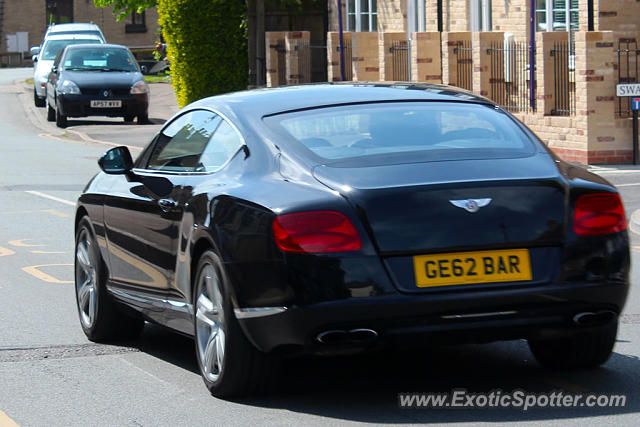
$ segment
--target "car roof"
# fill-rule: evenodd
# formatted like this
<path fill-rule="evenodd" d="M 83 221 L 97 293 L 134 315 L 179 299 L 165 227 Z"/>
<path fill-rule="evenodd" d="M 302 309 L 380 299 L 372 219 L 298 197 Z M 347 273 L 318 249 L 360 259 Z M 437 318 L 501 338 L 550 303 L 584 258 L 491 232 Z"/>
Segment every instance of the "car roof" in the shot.
<path fill-rule="evenodd" d="M 349 83 L 325 83 L 257 89 L 215 96 L 203 99 L 191 104 L 191 107 L 229 108 L 237 113 L 265 116 L 286 112 L 328 106 L 358 103 L 410 101 L 440 101 L 477 102 L 493 105 L 492 101 L 462 89 L 445 85 L 407 82 L 351 82 Z"/>
<path fill-rule="evenodd" d="M 108 44 L 104 43 L 98 44 L 93 44 L 87 43 L 89 44 L 77 44 L 65 46 L 67 50 L 70 50 L 78 48 L 84 48 L 88 47 L 100 49 L 112 48 L 116 48 L 128 50 L 127 46 L 115 44 Z"/>
<path fill-rule="evenodd" d="M 56 24 L 52 25 L 48 28 L 48 32 L 53 33 L 60 31 L 95 30 L 101 31 L 97 24 L 91 23 L 65 23 L 63 24 Z"/>
<path fill-rule="evenodd" d="M 99 36 L 91 34 L 51 34 L 46 38 L 45 42 L 51 40 L 98 40 L 102 42 L 102 40 Z"/>

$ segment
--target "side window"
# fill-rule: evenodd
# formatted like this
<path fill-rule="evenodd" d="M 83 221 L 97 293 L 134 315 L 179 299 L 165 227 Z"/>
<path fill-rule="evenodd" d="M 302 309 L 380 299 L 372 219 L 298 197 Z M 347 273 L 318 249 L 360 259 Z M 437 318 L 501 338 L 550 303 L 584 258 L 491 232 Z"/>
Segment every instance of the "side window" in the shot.
<path fill-rule="evenodd" d="M 209 140 L 221 121 L 220 117 L 210 111 L 194 110 L 179 117 L 162 130 L 158 137 L 154 146 L 151 151 L 147 165 L 147 169 L 183 172 L 203 171 L 203 166 L 199 160 Z"/>
<path fill-rule="evenodd" d="M 222 120 L 220 124 L 203 153 L 201 157 L 200 162 L 204 170 L 208 172 L 214 171 L 220 168 L 230 159 L 234 156 L 243 144 L 242 140 L 236 130 L 226 121 Z"/>

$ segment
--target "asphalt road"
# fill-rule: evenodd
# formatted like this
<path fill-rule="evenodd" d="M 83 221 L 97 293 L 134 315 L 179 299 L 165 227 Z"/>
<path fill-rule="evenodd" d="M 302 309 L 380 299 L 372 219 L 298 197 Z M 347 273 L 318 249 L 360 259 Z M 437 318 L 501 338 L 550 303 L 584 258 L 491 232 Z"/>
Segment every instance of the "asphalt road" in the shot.
<path fill-rule="evenodd" d="M 640 408 L 638 373 L 640 369 L 640 294 L 634 286 L 622 320 L 614 355 L 601 369 L 585 372 L 558 373 L 546 371 L 534 362 L 524 341 L 450 347 L 438 347 L 417 351 L 391 351 L 354 357 L 296 359 L 287 363 L 280 392 L 272 396 L 235 401 L 212 399 L 199 378 L 191 340 L 149 324 L 139 340 L 112 346 L 91 344 L 83 335 L 77 318 L 72 280 L 74 202 L 89 178 L 98 171 L 96 159 L 108 146 L 89 142 L 37 119 L 46 112 L 29 108 L 32 94 L 14 81 L 29 78 L 29 70 L 0 70 L 0 278 L 0 426 L 16 424 L 23 425 L 210 425 L 226 424 L 258 425 L 303 425 L 363 423 L 407 424 L 420 423 L 490 423 L 570 425 L 637 425 Z M 572 393 L 626 393 L 627 405 L 623 408 L 541 408 L 525 411 L 515 409 L 399 409 L 398 392 L 446 392 L 463 388 L 475 392 L 521 389 L 538 393 L 562 390 Z M 640 240 L 640 169 L 632 167 L 598 168 L 601 173 L 620 187 L 630 219 L 634 266 L 638 261 Z M 131 145 L 145 145 L 152 126 L 143 131 L 131 125 L 97 123 L 93 126 L 128 126 Z M 633 269 L 633 284 L 638 284 L 638 271 Z M 91 123 L 83 122 L 77 126 L 92 127 Z"/>

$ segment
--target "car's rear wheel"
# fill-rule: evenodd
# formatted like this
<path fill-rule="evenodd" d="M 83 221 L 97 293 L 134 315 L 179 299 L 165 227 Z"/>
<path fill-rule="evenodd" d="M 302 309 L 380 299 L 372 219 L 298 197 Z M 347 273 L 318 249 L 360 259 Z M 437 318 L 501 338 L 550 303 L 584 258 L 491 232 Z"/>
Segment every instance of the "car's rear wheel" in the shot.
<path fill-rule="evenodd" d="M 61 109 L 59 103 L 56 104 L 55 114 L 55 118 L 56 124 L 58 127 L 63 128 L 67 127 L 67 116 L 61 113 Z"/>
<path fill-rule="evenodd" d="M 77 307 L 81 325 L 85 334 L 91 341 L 100 342 L 125 339 L 137 337 L 143 329 L 144 320 L 130 317 L 119 311 L 114 302 L 108 294 L 106 288 L 106 270 L 97 245 L 89 224 L 89 220 L 85 216 L 80 222 L 76 236 L 75 277 L 75 286 Z"/>
<path fill-rule="evenodd" d="M 217 397 L 234 397 L 262 393 L 268 390 L 274 382 L 279 365 L 277 357 L 259 351 L 247 339 L 233 313 L 231 301 L 228 290 L 229 284 L 219 257 L 212 251 L 206 251 L 199 260 L 194 289 L 194 303 L 195 343 L 197 359 L 202 377 L 211 394 Z"/>
<path fill-rule="evenodd" d="M 577 369 L 594 368 L 606 362 L 612 352 L 616 339 L 618 325 L 616 321 L 597 329 L 580 331 L 569 337 L 535 340 L 530 338 L 529 345 L 531 350 L 537 361 L 546 368 L 555 369 Z"/>
<path fill-rule="evenodd" d="M 55 121 L 56 117 L 56 112 L 54 108 L 50 106 L 47 102 L 47 119 L 50 123 L 51 122 Z"/>
<path fill-rule="evenodd" d="M 38 96 L 36 91 L 34 88 L 34 105 L 37 107 L 45 107 L 45 98 L 42 98 Z"/>

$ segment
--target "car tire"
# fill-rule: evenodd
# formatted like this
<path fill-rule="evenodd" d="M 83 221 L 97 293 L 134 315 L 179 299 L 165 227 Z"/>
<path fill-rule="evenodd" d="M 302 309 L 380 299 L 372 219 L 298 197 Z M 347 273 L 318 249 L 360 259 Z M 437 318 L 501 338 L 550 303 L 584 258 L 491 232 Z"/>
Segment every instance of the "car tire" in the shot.
<path fill-rule="evenodd" d="M 56 120 L 56 112 L 54 108 L 50 106 L 47 102 L 47 121 L 52 122 Z"/>
<path fill-rule="evenodd" d="M 34 104 L 35 106 L 40 108 L 45 107 L 46 99 L 47 98 L 42 98 L 38 96 L 36 91 L 34 88 Z"/>
<path fill-rule="evenodd" d="M 135 116 L 133 115 L 126 115 L 124 116 L 123 117 L 124 121 L 127 122 L 133 122 Z"/>
<path fill-rule="evenodd" d="M 62 128 L 66 128 L 68 123 L 67 122 L 67 116 L 63 114 L 60 113 L 60 105 L 57 103 L 55 111 L 55 118 L 56 126 Z"/>
<path fill-rule="evenodd" d="M 76 233 L 75 260 L 74 264 L 76 304 L 82 329 L 89 340 L 96 342 L 106 342 L 130 339 L 139 336 L 144 326 L 144 320 L 128 316 L 120 311 L 106 289 L 107 275 L 106 267 L 102 258 L 88 218 L 84 217 L 80 222 Z"/>
<path fill-rule="evenodd" d="M 229 290 L 229 282 L 220 258 L 214 252 L 209 250 L 200 257 L 194 284 L 194 319 L 196 359 L 205 385 L 213 396 L 221 398 L 239 397 L 259 394 L 269 391 L 275 383 L 280 365 L 278 357 L 261 352 L 251 344 L 245 336 L 233 312 Z"/>
<path fill-rule="evenodd" d="M 149 118 L 148 113 L 144 113 L 137 116 L 137 120 L 138 124 L 145 124 L 149 123 Z"/>
<path fill-rule="evenodd" d="M 600 328 L 576 332 L 573 336 L 550 339 L 529 339 L 529 346 L 536 360 L 544 367 L 555 370 L 572 369 L 584 369 L 597 367 L 607 361 L 612 352 L 616 339 L 618 323 L 616 321 Z"/>

